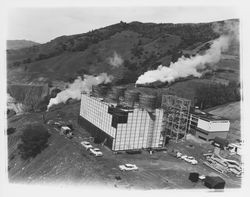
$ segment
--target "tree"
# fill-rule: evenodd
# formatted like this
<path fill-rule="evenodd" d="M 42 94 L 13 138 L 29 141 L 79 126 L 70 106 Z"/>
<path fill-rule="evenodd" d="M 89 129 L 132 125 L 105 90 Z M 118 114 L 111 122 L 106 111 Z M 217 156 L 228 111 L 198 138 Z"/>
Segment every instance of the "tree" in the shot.
<path fill-rule="evenodd" d="M 25 159 L 33 158 L 38 154 L 42 152 L 47 146 L 48 139 L 50 136 L 50 135 L 47 130 L 43 125 L 39 124 L 34 124 L 32 125 L 28 125 L 23 131 L 21 137 L 21 144 L 18 145 L 19 154 L 20 154 L 22 159 L 27 160 Z"/>
<path fill-rule="evenodd" d="M 140 57 L 142 55 L 144 50 L 143 47 L 142 47 L 139 45 L 134 45 L 131 50 L 131 53 L 136 57 Z"/>
<path fill-rule="evenodd" d="M 40 60 L 42 60 L 48 58 L 48 55 L 46 54 L 38 54 L 38 57 L 35 59 Z"/>
<path fill-rule="evenodd" d="M 24 59 L 22 63 L 24 64 L 29 63 L 31 63 L 31 59 L 29 58 L 25 59 Z"/>
<path fill-rule="evenodd" d="M 21 62 L 17 61 L 13 63 L 13 67 L 17 67 L 20 66 Z"/>
<path fill-rule="evenodd" d="M 124 62 L 124 67 L 128 68 L 128 70 L 135 71 L 137 70 L 137 66 L 136 63 L 133 63 L 126 59 Z"/>
<path fill-rule="evenodd" d="M 10 135 L 16 132 L 16 128 L 11 127 L 7 129 L 7 135 Z"/>
<path fill-rule="evenodd" d="M 196 89 L 196 101 L 195 105 L 201 106 L 199 107 L 202 109 L 204 109 L 216 106 L 216 105 L 220 105 L 225 104 L 230 102 L 239 101 L 240 99 L 240 95 L 238 90 L 237 83 L 231 82 L 228 86 L 221 84 L 205 84 Z"/>

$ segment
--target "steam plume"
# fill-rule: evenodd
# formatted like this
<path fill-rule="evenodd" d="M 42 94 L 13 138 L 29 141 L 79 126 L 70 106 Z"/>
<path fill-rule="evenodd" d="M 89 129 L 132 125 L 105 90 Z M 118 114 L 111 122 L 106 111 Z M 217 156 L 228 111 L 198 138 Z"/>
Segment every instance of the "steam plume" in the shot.
<path fill-rule="evenodd" d="M 230 35 L 231 39 L 235 39 L 239 41 L 239 22 L 238 22 L 231 20 L 227 20 L 229 21 L 224 21 L 224 23 L 223 24 L 219 23 L 214 23 L 213 26 L 213 31 L 221 35 Z"/>
<path fill-rule="evenodd" d="M 212 66 L 218 62 L 221 58 L 222 52 L 226 51 L 232 41 L 235 37 L 237 28 L 231 23 L 226 23 L 222 25 L 217 24 L 216 29 L 217 32 L 222 32 L 223 34 L 218 39 L 214 39 L 209 49 L 202 55 L 198 54 L 190 58 L 183 57 L 179 58 L 177 62 L 173 63 L 171 62 L 169 67 L 164 66 L 160 65 L 156 70 L 151 70 L 146 72 L 137 79 L 136 84 L 141 84 L 150 83 L 158 81 L 165 82 L 172 82 L 179 78 L 183 78 L 189 76 L 200 77 L 203 71 L 210 66 Z"/>
<path fill-rule="evenodd" d="M 101 73 L 101 74 L 95 77 L 95 76 L 88 75 L 84 75 L 84 77 L 83 81 L 81 77 L 79 77 L 71 84 L 70 84 L 68 88 L 61 92 L 57 94 L 58 95 L 54 98 L 51 98 L 49 103 L 47 107 L 47 111 L 51 106 L 61 103 L 65 103 L 69 98 L 73 99 L 80 100 L 81 96 L 81 91 L 90 92 L 93 85 L 104 84 L 110 83 L 112 81 L 113 77 L 114 76 L 108 75 L 106 74 L 108 73 Z"/>
<path fill-rule="evenodd" d="M 109 62 L 109 64 L 113 66 L 114 67 L 118 67 L 122 65 L 123 63 L 123 59 L 120 57 L 122 56 L 120 56 L 115 52 L 114 51 L 113 57 L 108 58 Z"/>
<path fill-rule="evenodd" d="M 16 112 L 16 114 L 19 114 L 23 113 L 24 109 L 24 105 L 20 103 L 16 102 L 16 101 L 13 97 L 12 98 L 8 92 L 7 94 L 7 109 L 8 109 L 12 110 Z"/>

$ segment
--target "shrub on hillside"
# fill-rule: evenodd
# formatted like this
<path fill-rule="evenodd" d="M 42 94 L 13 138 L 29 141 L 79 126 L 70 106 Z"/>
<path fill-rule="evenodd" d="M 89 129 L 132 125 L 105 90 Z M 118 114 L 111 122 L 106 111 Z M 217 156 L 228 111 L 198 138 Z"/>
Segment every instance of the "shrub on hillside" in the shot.
<path fill-rule="evenodd" d="M 43 150 L 47 147 L 48 137 L 49 139 L 50 135 L 45 127 L 41 125 L 36 125 L 29 125 L 24 129 L 22 134 L 21 137 L 21 144 L 18 145 L 18 149 L 22 159 L 27 160 L 25 159 L 33 158 Z"/>
<path fill-rule="evenodd" d="M 142 47 L 139 45 L 134 45 L 131 50 L 131 54 L 132 54 L 136 57 L 140 58 L 143 53 L 144 50 L 143 47 Z"/>
<path fill-rule="evenodd" d="M 16 132 L 16 128 L 11 127 L 7 129 L 7 135 L 10 135 Z"/>
<path fill-rule="evenodd" d="M 196 90 L 196 101 L 195 105 L 199 106 L 201 109 L 205 109 L 213 107 L 218 105 L 222 105 L 231 102 L 240 101 L 241 97 L 238 85 L 236 82 L 231 81 L 228 85 L 218 84 L 206 84 L 200 87 Z"/>

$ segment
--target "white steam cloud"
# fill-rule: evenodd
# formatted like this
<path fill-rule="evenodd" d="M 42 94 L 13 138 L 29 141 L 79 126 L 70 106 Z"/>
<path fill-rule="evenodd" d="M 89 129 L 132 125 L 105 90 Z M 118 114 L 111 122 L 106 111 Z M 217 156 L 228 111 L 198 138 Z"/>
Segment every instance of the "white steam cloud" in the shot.
<path fill-rule="evenodd" d="M 8 92 L 7 94 L 7 109 L 12 110 L 16 112 L 16 114 L 22 114 L 24 111 L 24 105 L 21 103 L 16 102 L 16 101 L 13 97 L 12 98 Z"/>
<path fill-rule="evenodd" d="M 188 76 L 201 77 L 202 73 L 207 67 L 212 66 L 218 62 L 221 58 L 221 53 L 227 50 L 232 40 L 234 39 L 237 28 L 231 23 L 226 23 L 222 26 L 220 25 L 216 25 L 216 30 L 222 32 L 223 29 L 223 35 L 213 41 L 209 49 L 203 54 L 198 54 L 192 57 L 188 58 L 183 56 L 176 61 L 178 62 L 173 63 L 171 62 L 169 67 L 164 66 L 160 65 L 156 70 L 151 70 L 146 72 L 137 79 L 136 84 L 141 84 L 152 83 L 157 81 L 166 82 L 172 82 L 179 78 L 183 78 Z"/>
<path fill-rule="evenodd" d="M 229 36 L 233 39 L 237 39 L 235 40 L 239 41 L 239 23 L 235 21 L 229 20 L 227 21 L 225 21 L 224 24 L 216 23 L 213 24 L 213 31 L 220 34 L 221 35 L 231 35 Z"/>
<path fill-rule="evenodd" d="M 101 74 L 97 76 L 85 75 L 83 81 L 81 77 L 79 77 L 71 84 L 70 84 L 68 88 L 61 92 L 57 94 L 58 95 L 54 98 L 51 98 L 47 108 L 48 111 L 51 106 L 61 103 L 65 103 L 69 98 L 79 100 L 81 99 L 81 91 L 90 92 L 93 85 L 104 84 L 110 83 L 112 81 L 113 77 L 114 76 L 108 75 L 106 74 L 108 73 L 101 73 Z"/>
<path fill-rule="evenodd" d="M 123 63 L 124 62 L 122 58 L 121 59 L 121 55 L 120 57 L 116 52 L 114 52 L 113 57 L 108 58 L 109 62 L 109 64 L 113 66 L 114 67 L 120 67 Z"/>

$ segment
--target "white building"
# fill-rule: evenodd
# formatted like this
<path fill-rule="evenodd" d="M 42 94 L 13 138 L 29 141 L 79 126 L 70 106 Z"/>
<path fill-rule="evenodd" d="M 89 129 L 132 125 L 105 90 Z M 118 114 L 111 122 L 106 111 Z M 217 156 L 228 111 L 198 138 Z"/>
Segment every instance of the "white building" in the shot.
<path fill-rule="evenodd" d="M 242 147 L 241 143 L 232 143 L 228 145 L 229 151 L 232 153 L 234 153 L 241 156 L 242 154 Z"/>
<path fill-rule="evenodd" d="M 162 128 L 163 110 L 161 109 L 156 109 L 152 112 L 149 112 L 145 109 L 136 107 L 132 108 L 117 106 L 113 103 L 106 102 L 102 99 L 97 97 L 93 97 L 89 95 L 83 93 L 81 96 L 81 106 L 79 120 L 79 124 L 83 126 L 93 137 L 97 138 L 101 142 L 105 142 L 105 145 L 109 147 L 110 149 L 115 151 L 122 150 L 132 150 L 144 148 L 158 148 L 163 146 L 163 138 L 161 135 Z"/>
<path fill-rule="evenodd" d="M 206 141 L 210 141 L 214 139 L 215 137 L 226 138 L 228 134 L 230 125 L 230 121 L 226 119 L 198 110 L 194 110 L 196 111 L 190 113 L 189 123 L 188 128 L 188 133 L 190 133 L 194 135 L 198 138 L 202 139 Z"/>

